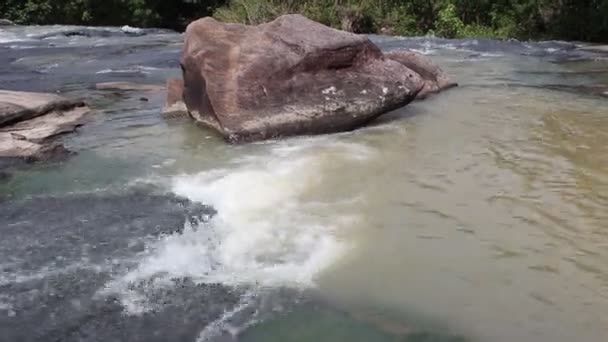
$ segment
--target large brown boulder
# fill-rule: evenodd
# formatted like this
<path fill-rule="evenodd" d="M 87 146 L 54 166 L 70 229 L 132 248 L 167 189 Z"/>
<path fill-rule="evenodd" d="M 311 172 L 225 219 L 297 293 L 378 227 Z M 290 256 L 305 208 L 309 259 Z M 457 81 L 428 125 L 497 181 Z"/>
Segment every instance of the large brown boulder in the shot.
<path fill-rule="evenodd" d="M 417 73 L 400 62 L 388 58 L 365 36 L 335 30 L 298 15 L 285 15 L 269 23 L 256 26 L 221 23 L 211 18 L 204 18 L 190 24 L 187 29 L 181 62 L 184 79 L 184 100 L 190 115 L 199 122 L 217 130 L 228 140 L 234 142 L 256 140 L 290 135 L 327 133 L 354 129 L 367 123 L 386 112 L 408 104 L 425 87 L 425 80 Z"/>
<path fill-rule="evenodd" d="M 0 158 L 17 158 L 31 160 L 43 160 L 52 155 L 56 155 L 58 151 L 65 151 L 61 146 L 54 143 L 51 139 L 58 135 L 74 131 L 81 124 L 84 117 L 89 110 L 81 101 L 66 99 L 55 94 L 23 92 L 0 90 Z"/>

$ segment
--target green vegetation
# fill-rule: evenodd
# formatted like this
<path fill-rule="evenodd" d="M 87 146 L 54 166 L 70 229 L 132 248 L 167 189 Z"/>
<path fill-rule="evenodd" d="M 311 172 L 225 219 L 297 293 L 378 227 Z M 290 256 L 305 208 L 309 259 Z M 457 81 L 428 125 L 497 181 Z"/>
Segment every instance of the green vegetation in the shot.
<path fill-rule="evenodd" d="M 64 24 L 100 26 L 105 25 L 109 26 L 130 25 L 142 27 L 163 27 L 181 30 L 191 19 L 213 14 L 214 10 L 227 1 L 221 0 L 186 0 L 182 1 L 176 0 L 0 0 L 0 18 L 9 19 L 21 24 Z"/>
<path fill-rule="evenodd" d="M 0 16 L 22 23 L 37 23 L 41 24 L 58 23 L 65 24 L 154 26 L 182 29 L 187 22 L 200 16 L 213 15 L 217 18 L 226 21 L 253 24 L 264 22 L 286 13 L 301 13 L 315 20 L 334 27 L 360 33 L 389 33 L 401 35 L 421 35 L 429 33 L 446 37 L 480 36 L 501 38 L 582 40 L 587 41 L 608 41 L 608 0 L 357 0 L 147 0 L 4 0 L 0 5 Z"/>
<path fill-rule="evenodd" d="M 215 11 L 215 16 L 221 20 L 253 24 L 263 22 L 285 13 L 302 13 L 313 19 L 334 27 L 362 33 L 375 33 L 388 32 L 400 35 L 420 35 L 430 33 L 449 38 L 473 36 L 532 39 L 554 38 L 572 40 L 599 41 L 608 41 L 608 0 L 357 0 L 311 0 L 303 1 L 289 0 L 285 1 L 273 0 L 231 0 L 227 5 Z"/>

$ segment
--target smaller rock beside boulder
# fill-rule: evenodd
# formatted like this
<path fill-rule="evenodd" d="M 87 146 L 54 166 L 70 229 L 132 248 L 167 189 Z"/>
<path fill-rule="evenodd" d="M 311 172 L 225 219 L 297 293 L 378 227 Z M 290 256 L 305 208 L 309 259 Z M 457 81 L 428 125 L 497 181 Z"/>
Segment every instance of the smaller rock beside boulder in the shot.
<path fill-rule="evenodd" d="M 11 21 L 7 19 L 0 19 L 0 26 L 13 26 L 16 24 Z"/>
<path fill-rule="evenodd" d="M 67 152 L 62 145 L 55 144 L 50 140 L 58 135 L 74 131 L 81 124 L 84 117 L 90 110 L 82 101 L 69 100 L 53 94 L 24 92 L 0 90 L 0 158 L 15 158 L 29 160 L 44 160 Z"/>
<path fill-rule="evenodd" d="M 427 57 L 419 53 L 409 50 L 395 50 L 385 54 L 386 58 L 399 62 L 420 75 L 424 81 L 424 88 L 417 94 L 417 99 L 424 99 L 430 95 L 452 87 L 456 87 L 458 84 L 450 79 L 439 66 L 434 63 Z"/>
<path fill-rule="evenodd" d="M 187 108 L 183 100 L 184 82 L 180 79 L 173 78 L 167 80 L 167 95 L 165 107 L 163 109 L 162 114 L 167 118 L 180 118 L 189 116 Z"/>

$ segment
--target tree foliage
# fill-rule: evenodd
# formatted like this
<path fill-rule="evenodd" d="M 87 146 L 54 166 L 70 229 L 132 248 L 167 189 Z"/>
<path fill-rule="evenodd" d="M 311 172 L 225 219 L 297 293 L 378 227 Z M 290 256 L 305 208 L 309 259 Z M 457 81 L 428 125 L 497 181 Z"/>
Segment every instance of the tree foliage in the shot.
<path fill-rule="evenodd" d="M 0 0 L 0 18 L 7 18 L 23 24 L 69 24 L 102 25 L 114 26 L 126 24 L 145 27 L 164 27 L 176 29 L 181 29 L 190 20 L 197 17 L 211 15 L 214 10 L 226 2 L 222 0 L 186 0 L 182 1 L 176 0 Z"/>
<path fill-rule="evenodd" d="M 1 0 L 0 5 L 0 16 L 22 23 L 51 24 L 128 25 L 164 27 L 182 29 L 191 20 L 201 16 L 214 15 L 221 20 L 253 24 L 264 22 L 286 13 L 301 13 L 313 19 L 334 27 L 364 33 L 391 33 L 403 35 L 417 35 L 431 33 L 447 37 L 480 36 L 544 39 L 549 38 L 591 41 L 608 41 L 608 0 L 281 0 Z"/>

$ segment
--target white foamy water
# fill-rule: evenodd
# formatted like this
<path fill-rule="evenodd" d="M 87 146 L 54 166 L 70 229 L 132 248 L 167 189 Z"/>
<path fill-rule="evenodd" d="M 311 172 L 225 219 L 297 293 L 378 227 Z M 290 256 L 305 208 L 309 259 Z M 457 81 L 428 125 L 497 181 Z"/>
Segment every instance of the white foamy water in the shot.
<path fill-rule="evenodd" d="M 196 341 L 199 342 L 203 342 L 210 341 L 218 337 L 227 332 L 234 338 L 236 336 L 247 328 L 257 323 L 258 321 L 255 317 L 255 310 L 253 317 L 244 323 L 238 325 L 234 325 L 229 321 L 236 315 L 237 315 L 251 306 L 255 305 L 254 300 L 256 294 L 251 292 L 243 294 L 238 305 L 231 310 L 224 313 L 221 317 L 204 328 L 200 333 Z"/>
<path fill-rule="evenodd" d="M 122 27 L 121 26 L 121 31 L 128 34 L 132 34 L 139 35 L 144 34 L 144 30 L 140 28 L 134 27 L 128 26 L 130 25 L 126 25 Z"/>
<path fill-rule="evenodd" d="M 11 32 L 7 30 L 0 29 L 0 44 L 9 43 L 26 42 L 31 40 L 26 38 L 25 38 L 13 32 Z"/>
<path fill-rule="evenodd" d="M 183 233 L 163 237 L 155 245 L 150 246 L 148 255 L 144 257 L 137 268 L 110 284 L 108 289 L 123 296 L 123 304 L 129 313 L 135 314 L 147 311 L 145 295 L 127 289 L 130 285 L 144 283 L 148 286 L 172 286 L 171 279 L 189 278 L 198 283 L 221 284 L 234 287 L 267 288 L 281 287 L 304 288 L 315 286 L 315 277 L 340 258 L 350 245 L 339 237 L 357 218 L 346 213 L 329 211 L 332 204 L 312 194 L 322 187 L 327 173 L 323 170 L 333 163 L 336 155 L 355 163 L 363 162 L 371 152 L 368 148 L 342 143 L 335 143 L 330 147 L 304 143 L 294 146 L 284 145 L 272 146 L 269 157 L 239 159 L 235 167 L 177 176 L 171 182 L 173 193 L 214 207 L 218 213 L 207 222 L 196 224 L 186 223 Z M 324 140 L 316 140 L 322 145 Z"/>

